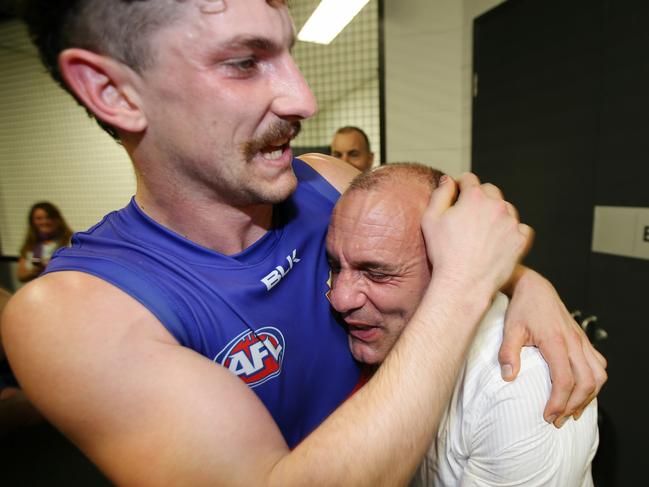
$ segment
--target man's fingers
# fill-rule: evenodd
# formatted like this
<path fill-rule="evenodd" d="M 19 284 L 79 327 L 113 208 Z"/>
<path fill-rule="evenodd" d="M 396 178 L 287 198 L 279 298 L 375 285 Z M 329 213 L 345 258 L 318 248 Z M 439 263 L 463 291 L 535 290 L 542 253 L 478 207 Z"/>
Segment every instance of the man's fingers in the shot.
<path fill-rule="evenodd" d="M 588 361 L 588 362 L 593 374 L 595 382 L 595 395 L 597 395 L 609 377 L 606 372 L 607 362 L 603 355 L 596 350 L 590 343 L 584 333 L 583 342 L 583 349 L 584 355 Z"/>
<path fill-rule="evenodd" d="M 481 186 L 484 193 L 489 197 L 495 199 L 504 200 L 504 196 L 501 190 L 496 186 L 490 183 L 483 183 Z"/>
<path fill-rule="evenodd" d="M 607 368 L 607 361 L 605 357 L 597 350 L 593 348 L 592 351 L 595 358 L 599 363 L 604 370 Z"/>
<path fill-rule="evenodd" d="M 519 213 L 515 206 L 509 202 L 505 201 L 503 192 L 500 188 L 490 183 L 482 183 L 481 187 L 485 195 L 493 199 L 502 200 L 504 201 L 508 214 L 513 217 L 517 220 L 519 220 Z"/>
<path fill-rule="evenodd" d="M 460 192 L 465 191 L 472 187 L 479 187 L 481 184 L 479 178 L 473 173 L 468 172 L 461 174 L 457 181 L 459 186 Z"/>
<path fill-rule="evenodd" d="M 565 419 L 580 411 L 593 395 L 596 389 L 596 384 L 593 372 L 589 362 L 585 356 L 583 347 L 580 345 L 575 349 L 569 345 L 569 356 L 575 383 L 567 403 L 564 411 L 559 419 L 554 424 L 559 427 L 563 425 Z"/>
<path fill-rule="evenodd" d="M 499 351 L 499 361 L 501 368 L 501 375 L 504 381 L 511 381 L 515 379 L 520 369 L 520 355 L 522 347 L 527 343 L 527 337 L 523 327 L 518 326 L 505 328 L 502 344 Z"/>
<path fill-rule="evenodd" d="M 517 209 L 509 202 L 505 200 L 504 195 L 501 189 L 495 185 L 490 183 L 484 183 L 480 184 L 478 177 L 472 173 L 464 173 L 458 180 L 460 191 L 464 191 L 471 187 L 475 187 L 479 186 L 484 195 L 492 199 L 503 201 L 508 213 L 517 220 L 519 220 L 519 214 Z"/>
<path fill-rule="evenodd" d="M 520 221 L 518 210 L 511 203 L 504 200 L 504 196 L 500 188 L 490 183 L 484 183 L 479 186 L 486 196 L 492 199 L 503 201 L 503 202 L 508 214 L 517 221 Z M 534 231 L 530 226 L 519 223 L 519 233 L 526 239 L 526 244 L 521 257 L 525 256 L 530 251 L 534 236 Z M 471 185 L 475 184 L 477 177 L 472 179 L 473 174 L 468 173 L 466 176 L 467 179 L 466 184 Z"/>
<path fill-rule="evenodd" d="M 575 384 L 567 347 L 563 337 L 557 336 L 546 341 L 539 343 L 539 349 L 549 367 L 552 381 L 552 388 L 550 398 L 544 410 L 544 419 L 550 423 L 555 423 L 563 414 Z"/>
<path fill-rule="evenodd" d="M 452 206 L 456 199 L 457 199 L 458 187 L 455 181 L 450 176 L 443 176 L 438 187 L 432 193 L 429 205 L 424 216 L 424 221 L 428 220 L 429 218 L 439 216 L 451 206 Z"/>
<path fill-rule="evenodd" d="M 521 259 L 526 256 L 531 248 L 534 241 L 535 233 L 532 227 L 525 224 L 519 223 L 518 226 L 519 231 L 526 240 L 525 246 L 521 253 Z"/>
<path fill-rule="evenodd" d="M 591 346 L 586 337 L 584 337 L 585 342 L 583 342 L 583 352 L 586 359 L 587 360 L 594 378 L 594 390 L 578 408 L 573 415 L 575 419 L 578 419 L 581 415 L 583 411 L 598 394 L 608 377 L 605 369 L 607 365 L 606 359 L 595 349 Z"/>
<path fill-rule="evenodd" d="M 587 399 L 582 407 L 576 411 L 573 415 L 573 419 L 577 420 L 580 418 L 583 413 L 583 412 L 588 405 L 593 400 L 597 397 L 598 392 L 593 392 Z"/>
<path fill-rule="evenodd" d="M 518 210 L 510 203 L 506 201 L 506 205 L 508 213 L 517 220 L 519 220 L 520 222 Z"/>

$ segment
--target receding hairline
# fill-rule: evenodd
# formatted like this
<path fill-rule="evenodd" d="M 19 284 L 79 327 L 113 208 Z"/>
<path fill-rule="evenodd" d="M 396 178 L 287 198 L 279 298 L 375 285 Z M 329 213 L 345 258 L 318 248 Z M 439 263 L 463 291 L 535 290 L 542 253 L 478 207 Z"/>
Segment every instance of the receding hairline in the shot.
<path fill-rule="evenodd" d="M 440 179 L 444 174 L 442 171 L 420 163 L 412 162 L 398 162 L 381 166 L 359 174 L 352 182 L 344 194 L 346 194 L 357 191 L 366 191 L 379 190 L 387 186 L 393 186 L 397 184 L 414 185 L 419 185 L 426 189 L 429 193 L 439 186 Z"/>
<path fill-rule="evenodd" d="M 420 220 L 430 199 L 433 190 L 439 186 L 439 182 L 444 173 L 427 165 L 411 162 L 399 162 L 378 167 L 358 175 L 339 199 L 334 209 L 330 225 L 339 218 L 345 218 L 355 214 L 358 219 L 357 223 L 371 221 L 376 222 L 378 217 L 381 222 L 391 224 L 395 223 L 403 226 L 395 226 L 393 230 L 398 234 L 402 233 L 410 238 L 423 238 L 420 231 Z M 364 202 L 359 206 L 348 206 L 359 201 Z M 365 220 L 370 214 L 374 214 L 373 220 Z M 360 207 L 362 213 L 356 214 Z"/>

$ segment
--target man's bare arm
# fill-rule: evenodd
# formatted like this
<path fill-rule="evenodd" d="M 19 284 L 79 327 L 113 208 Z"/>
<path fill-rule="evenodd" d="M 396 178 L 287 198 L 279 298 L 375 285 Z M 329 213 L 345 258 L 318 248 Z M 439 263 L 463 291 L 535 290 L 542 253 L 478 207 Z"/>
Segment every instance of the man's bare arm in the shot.
<path fill-rule="evenodd" d="M 231 373 L 189 349 L 179 346 L 162 325 L 138 302 L 104 281 L 86 274 L 71 272 L 61 272 L 48 275 L 23 288 L 10 302 L 3 318 L 3 338 L 14 370 L 27 395 L 52 423 L 68 436 L 118 485 L 202 485 L 220 478 L 224 485 L 255 485 L 255 477 L 289 451 L 266 409 L 251 391 Z M 251 461 L 252 465 L 246 471 L 241 463 Z"/>
<path fill-rule="evenodd" d="M 544 410 L 544 419 L 560 427 L 568 416 L 574 415 L 577 419 L 581 412 L 597 395 L 607 379 L 605 358 L 592 346 L 585 334 L 571 316 L 552 285 L 544 278 L 534 271 L 523 266 L 518 266 L 509 285 L 508 294 L 512 297 L 506 320 L 503 343 L 499 355 L 500 364 L 508 366 L 503 372 L 503 379 L 514 380 L 520 368 L 520 348 L 525 345 L 534 345 L 538 347 L 549 366 L 553 385 L 551 396 Z"/>
<path fill-rule="evenodd" d="M 518 266 L 505 291 L 513 300 L 507 316 L 504 339 L 499 358 L 505 380 L 514 380 L 520 367 L 520 354 L 522 346 L 531 345 L 539 347 L 549 366 L 553 380 L 552 391 L 544 412 L 546 420 L 558 426 L 570 415 L 577 417 L 585 407 L 599 392 L 607 379 L 605 359 L 590 343 L 584 334 L 571 317 L 552 285 L 536 272 L 523 266 Z M 344 191 L 357 171 L 348 164 L 331 157 L 317 154 L 309 154 L 301 157 L 325 177 L 340 191 Z M 495 199 L 503 199 L 502 192 L 494 185 L 487 183 L 481 185 L 484 194 Z M 507 209 L 515 215 L 517 210 L 507 202 Z"/>
<path fill-rule="evenodd" d="M 5 344 L 18 377 L 32 401 L 116 483 L 127 485 L 352 485 L 403 484 L 409 479 L 433 436 L 474 329 L 496 289 L 506 280 L 520 254 L 524 237 L 496 202 L 480 201 L 479 188 L 467 189 L 451 213 L 444 211 L 452 202 L 454 184 L 451 180 L 432 202 L 426 234 L 434 238 L 445 228 L 445 241 L 435 243 L 435 260 L 440 267 L 410 325 L 377 375 L 293 451 L 289 451 L 271 417 L 256 396 L 238 378 L 209 360 L 177 344 L 155 318 L 136 301 L 105 282 L 85 274 L 64 271 L 48 275 L 23 288 L 10 303 L 3 322 Z M 475 222 L 464 222 L 466 215 L 475 215 Z"/>

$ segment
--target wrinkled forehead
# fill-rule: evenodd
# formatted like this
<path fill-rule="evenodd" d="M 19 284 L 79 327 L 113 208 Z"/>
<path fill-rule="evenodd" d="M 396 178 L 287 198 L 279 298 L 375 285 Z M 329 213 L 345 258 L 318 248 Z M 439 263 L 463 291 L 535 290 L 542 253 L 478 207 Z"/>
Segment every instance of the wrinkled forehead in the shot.
<path fill-rule="evenodd" d="M 395 179 L 380 182 L 369 188 L 361 188 L 350 190 L 344 193 L 340 200 L 345 207 L 363 208 L 362 214 L 358 216 L 365 222 L 371 224 L 374 220 L 399 221 L 412 222 L 418 227 L 425 209 L 430 198 L 430 189 L 420 183 Z"/>
<path fill-rule="evenodd" d="M 343 245 L 350 249 L 379 248 L 383 251 L 393 250 L 400 251 L 408 249 L 415 251 L 419 246 L 421 239 L 420 222 L 424 206 L 419 203 L 419 199 L 411 193 L 403 193 L 399 188 L 387 186 L 381 189 L 373 190 L 355 190 L 345 193 L 335 207 L 330 226 L 330 233 Z"/>

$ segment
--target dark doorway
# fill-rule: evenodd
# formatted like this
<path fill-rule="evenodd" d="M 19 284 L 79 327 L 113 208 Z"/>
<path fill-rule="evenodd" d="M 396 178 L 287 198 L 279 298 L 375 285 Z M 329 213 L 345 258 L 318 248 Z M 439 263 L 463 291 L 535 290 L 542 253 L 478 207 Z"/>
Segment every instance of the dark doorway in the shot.
<path fill-rule="evenodd" d="M 596 343 L 609 360 L 609 381 L 600 396 L 600 448 L 594 468 L 597 486 L 645 485 L 642 445 L 649 434 L 649 427 L 645 415 L 649 408 L 643 357 L 649 337 L 643 305 L 649 290 L 649 261 L 591 252 L 594 206 L 649 207 L 649 93 L 649 3 L 638 0 L 510 0 L 475 20 L 474 26 L 474 70 L 477 90 L 473 105 L 473 169 L 482 179 L 496 183 L 519 209 L 522 219 L 537 229 L 537 239 L 526 263 L 548 277 L 555 285 L 569 308 L 583 317 L 597 316 L 597 326 L 607 330 L 608 338 Z M 593 339 L 603 337 L 601 333 L 592 333 Z"/>

